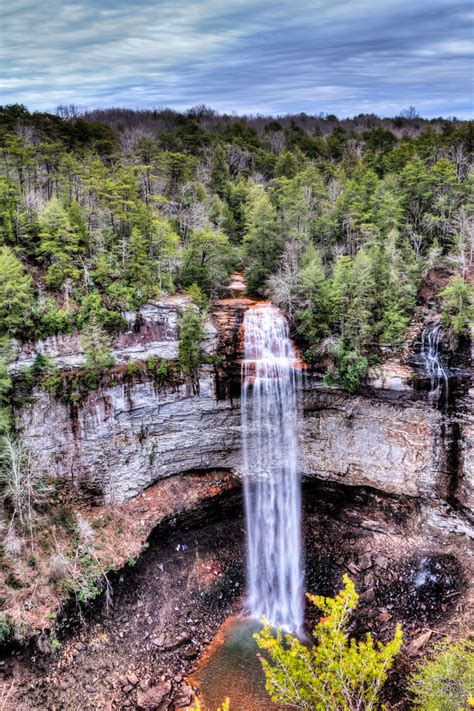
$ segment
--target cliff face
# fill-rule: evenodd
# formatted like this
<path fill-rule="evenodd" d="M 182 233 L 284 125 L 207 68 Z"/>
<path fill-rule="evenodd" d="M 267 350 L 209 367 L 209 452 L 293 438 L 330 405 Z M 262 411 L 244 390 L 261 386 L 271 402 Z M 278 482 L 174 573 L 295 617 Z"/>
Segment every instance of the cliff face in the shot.
<path fill-rule="evenodd" d="M 182 311 L 191 302 L 188 296 L 174 296 L 162 301 L 145 305 L 138 313 L 131 312 L 124 315 L 129 327 L 117 336 L 111 352 L 115 362 L 119 364 L 156 357 L 169 360 L 178 359 L 179 335 L 179 322 Z M 38 353 L 50 357 L 58 367 L 64 370 L 75 370 L 84 366 L 85 360 L 81 339 L 78 334 L 49 337 L 43 341 L 26 344 L 19 348 L 17 356 L 10 368 L 12 374 L 19 373 L 22 367 L 31 367 Z M 203 352 L 209 354 L 215 352 L 218 334 L 211 320 L 205 322 L 205 333 L 202 347 Z"/>
<path fill-rule="evenodd" d="M 216 400 L 214 375 L 210 367 L 201 373 L 198 384 L 199 394 L 188 385 L 165 385 L 158 388 L 152 380 L 130 385 L 123 384 L 92 391 L 78 407 L 74 409 L 43 392 L 35 392 L 32 404 L 23 410 L 20 415 L 23 441 L 34 454 L 37 465 L 42 471 L 68 480 L 74 485 L 87 490 L 94 490 L 107 501 L 120 502 L 139 493 L 156 480 L 193 469 L 237 468 L 239 459 L 239 433 L 240 415 L 238 407 L 225 400 Z"/>
<path fill-rule="evenodd" d="M 145 374 L 130 382 L 112 383 L 91 391 L 76 405 L 66 404 L 43 391 L 34 391 L 31 402 L 16 414 L 25 445 L 32 451 L 37 466 L 47 474 L 61 477 L 107 501 L 119 502 L 133 496 L 160 479 L 189 470 L 227 468 L 240 472 L 240 406 L 238 398 L 239 362 L 239 330 L 248 301 L 242 298 L 215 303 L 206 324 L 205 352 L 220 359 L 216 366 L 202 366 L 197 383 L 158 383 Z M 323 387 L 315 376 L 306 375 L 302 394 L 301 471 L 308 476 L 351 485 L 364 485 L 393 494 L 456 500 L 467 507 L 472 500 L 472 402 L 467 393 L 453 418 L 454 426 L 446 427 L 445 415 L 412 387 L 413 370 L 391 362 L 373 372 L 364 395 L 352 396 L 336 389 Z M 153 356 L 166 359 L 177 358 L 181 299 L 172 299 L 146 308 L 138 319 L 131 320 L 131 330 L 118 338 L 113 353 L 118 363 Z M 79 364 L 81 355 L 72 353 L 74 336 L 55 344 L 40 344 L 39 349 L 54 356 L 60 366 Z M 17 365 L 35 357 L 27 348 L 19 357 Z"/>
<path fill-rule="evenodd" d="M 370 396 L 350 396 L 345 393 L 313 388 L 304 392 L 303 449 L 303 465 L 306 472 L 320 478 L 358 485 L 370 486 L 391 493 L 427 497 L 436 495 L 441 478 L 437 443 L 440 424 L 440 413 L 421 402 L 406 400 L 390 400 L 374 393 Z"/>

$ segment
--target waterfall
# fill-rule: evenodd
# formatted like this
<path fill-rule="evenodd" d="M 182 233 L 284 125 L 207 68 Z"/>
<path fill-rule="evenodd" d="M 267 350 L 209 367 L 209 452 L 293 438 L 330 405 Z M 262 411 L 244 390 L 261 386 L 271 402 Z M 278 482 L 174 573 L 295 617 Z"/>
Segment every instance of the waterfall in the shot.
<path fill-rule="evenodd" d="M 437 400 L 441 393 L 441 386 L 444 382 L 445 399 L 447 400 L 448 390 L 448 376 L 443 364 L 439 351 L 439 342 L 442 328 L 438 325 L 433 328 L 423 330 L 421 341 L 420 357 L 425 371 L 431 382 L 430 395 L 433 399 Z"/>
<path fill-rule="evenodd" d="M 298 469 L 297 402 L 296 394 L 301 375 L 297 354 L 289 338 L 286 320 L 278 310 L 269 305 L 248 309 L 244 318 L 245 347 L 242 368 L 242 415 L 244 483 L 247 537 L 248 605 L 251 614 L 260 617 L 264 616 L 276 626 L 295 632 L 301 629 L 303 621 L 303 580 L 301 556 L 301 512 L 300 481 Z"/>

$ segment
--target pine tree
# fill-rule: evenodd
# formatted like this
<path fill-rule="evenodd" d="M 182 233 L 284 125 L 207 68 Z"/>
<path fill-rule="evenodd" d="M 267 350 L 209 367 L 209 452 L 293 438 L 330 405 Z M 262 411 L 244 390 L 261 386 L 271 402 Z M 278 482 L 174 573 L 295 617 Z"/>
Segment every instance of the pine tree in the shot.
<path fill-rule="evenodd" d="M 32 309 L 33 305 L 32 280 L 30 276 L 26 274 L 21 263 L 10 247 L 0 247 L 0 335 L 5 334 L 27 337 L 29 335 L 28 330 L 32 324 Z"/>
<path fill-rule="evenodd" d="M 40 244 L 38 248 L 39 255 L 45 259 L 48 265 L 46 280 L 49 286 L 58 290 L 68 278 L 75 280 L 79 279 L 79 271 L 75 261 L 79 251 L 79 236 L 74 230 L 67 212 L 57 198 L 52 198 L 46 205 L 40 216 Z"/>
<path fill-rule="evenodd" d="M 360 354 L 369 351 L 374 340 L 374 335 L 376 328 L 374 322 L 374 311 L 377 298 L 377 285 L 374 277 L 373 266 L 373 255 L 369 249 L 360 249 L 353 260 L 349 285 L 351 297 L 347 312 L 344 335 L 351 348 Z"/>
<path fill-rule="evenodd" d="M 320 253 L 314 247 L 310 247 L 303 257 L 299 278 L 299 288 L 301 301 L 304 305 L 296 314 L 298 332 L 310 346 L 305 353 L 307 359 L 314 362 L 317 352 L 317 347 L 323 338 L 328 335 L 331 311 L 331 293 L 329 281 L 326 277 Z"/>
<path fill-rule="evenodd" d="M 108 368 L 114 364 L 114 360 L 110 353 L 111 345 L 110 339 L 103 329 L 97 317 L 93 314 L 81 337 L 81 345 L 85 355 L 85 363 L 87 368 L 100 370 Z"/>
<path fill-rule="evenodd" d="M 180 327 L 179 358 L 180 364 L 182 369 L 186 374 L 194 376 L 201 361 L 200 354 L 200 345 L 203 337 L 202 318 L 193 306 L 188 305 L 185 310 L 181 320 Z"/>
<path fill-rule="evenodd" d="M 15 222 L 17 206 L 19 195 L 15 185 L 4 178 L 0 176 L 0 244 L 14 244 L 16 240 L 15 229 Z"/>
<path fill-rule="evenodd" d="M 226 157 L 226 153 L 224 147 L 219 143 L 215 149 L 212 164 L 210 186 L 212 191 L 222 198 L 225 194 L 227 190 L 228 182 L 230 178 L 229 169 Z"/>
<path fill-rule="evenodd" d="M 140 295 L 144 301 L 151 294 L 152 288 L 153 274 L 151 261 L 149 255 L 149 249 L 146 238 L 138 227 L 133 227 L 128 248 L 126 271 L 128 281 Z"/>
<path fill-rule="evenodd" d="M 459 275 L 455 275 L 450 281 L 447 287 L 441 292 L 442 306 L 442 318 L 444 323 L 452 328 L 454 335 L 459 336 L 468 333 L 474 322 L 474 289 Z"/>
<path fill-rule="evenodd" d="M 244 258 L 246 266 L 246 277 L 248 293 L 255 295 L 262 294 L 267 277 L 276 270 L 283 251 L 283 242 L 278 229 L 276 212 L 267 195 L 259 188 L 255 188 L 251 197 L 247 215 L 247 228 L 244 240 Z"/>

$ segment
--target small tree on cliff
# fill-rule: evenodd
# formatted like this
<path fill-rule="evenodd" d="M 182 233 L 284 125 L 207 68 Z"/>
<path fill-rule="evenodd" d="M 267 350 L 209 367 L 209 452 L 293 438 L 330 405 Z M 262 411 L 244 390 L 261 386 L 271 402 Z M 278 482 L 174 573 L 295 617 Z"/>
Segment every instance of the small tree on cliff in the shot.
<path fill-rule="evenodd" d="M 318 644 L 310 647 L 301 644 L 297 638 L 290 635 L 283 636 L 279 629 L 276 633 L 269 624 L 255 636 L 259 647 L 267 653 L 260 658 L 266 677 L 266 688 L 273 701 L 308 711 L 326 711 L 331 708 L 343 711 L 373 711 L 378 708 L 378 696 L 402 643 L 401 627 L 397 626 L 394 638 L 386 644 L 379 643 L 375 645 L 369 632 L 364 642 L 350 639 L 347 628 L 350 615 L 359 602 L 352 580 L 345 574 L 343 588 L 334 599 L 308 595 L 309 600 L 320 609 L 324 615 L 312 632 Z"/>
<path fill-rule="evenodd" d="M 203 336 L 202 320 L 200 315 L 192 306 L 188 305 L 185 310 L 181 320 L 180 329 L 179 359 L 182 370 L 189 375 L 194 375 L 200 363 L 200 346 Z"/>
<path fill-rule="evenodd" d="M 114 365 L 114 360 L 110 353 L 111 343 L 110 339 L 99 322 L 97 317 L 93 314 L 81 339 L 81 344 L 84 351 L 86 360 L 85 364 L 87 368 L 100 370 L 108 368 Z"/>

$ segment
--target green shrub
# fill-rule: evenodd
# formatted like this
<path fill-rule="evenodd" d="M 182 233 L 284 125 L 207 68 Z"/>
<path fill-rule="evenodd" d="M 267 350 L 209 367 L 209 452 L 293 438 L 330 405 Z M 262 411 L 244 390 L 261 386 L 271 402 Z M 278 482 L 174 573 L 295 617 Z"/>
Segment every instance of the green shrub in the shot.
<path fill-rule="evenodd" d="M 69 334 L 72 330 L 72 325 L 70 315 L 65 311 L 58 307 L 54 299 L 46 299 L 39 316 L 39 322 L 36 329 L 36 333 L 37 337 L 44 338 L 61 334 Z"/>
<path fill-rule="evenodd" d="M 99 387 L 100 381 L 100 373 L 97 369 L 93 368 L 84 373 L 82 377 L 82 382 L 88 390 L 95 390 Z M 74 391 L 72 391 L 69 398 L 70 401 L 73 401 L 74 397 Z"/>
<path fill-rule="evenodd" d="M 164 360 L 162 360 L 159 365 L 156 369 L 156 374 L 159 379 L 166 380 L 169 376 L 169 367 L 168 363 Z"/>
<path fill-rule="evenodd" d="M 189 375 L 194 375 L 201 361 L 200 356 L 200 346 L 203 336 L 202 319 L 192 306 L 187 306 L 182 317 L 180 327 L 179 360 L 182 370 Z"/>
<path fill-rule="evenodd" d="M 472 641 L 462 641 L 455 644 L 449 639 L 436 646 L 433 658 L 422 662 L 417 671 L 410 679 L 409 688 L 413 698 L 413 707 L 428 711 L 463 711 L 473 707 L 474 703 L 474 645 Z"/>
<path fill-rule="evenodd" d="M 158 359 L 153 356 L 151 356 L 146 362 L 146 368 L 149 373 L 153 373 L 157 369 L 158 363 Z"/>
<path fill-rule="evenodd" d="M 372 711 L 379 707 L 378 698 L 394 660 L 402 645 L 402 627 L 397 626 L 394 638 L 388 643 L 375 645 L 369 632 L 361 642 L 349 637 L 348 626 L 350 615 L 359 602 L 352 580 L 345 574 L 343 588 L 334 599 L 308 595 L 308 599 L 324 613 L 312 632 L 318 644 L 309 647 L 303 644 L 295 637 L 288 634 L 283 636 L 280 630 L 276 631 L 268 624 L 255 637 L 259 646 L 267 655 L 259 657 L 266 675 L 266 688 L 273 701 L 309 711 L 317 711 L 362 709 Z"/>
<path fill-rule="evenodd" d="M 460 276 L 456 275 L 450 281 L 447 287 L 441 292 L 442 308 L 442 320 L 444 324 L 449 326 L 455 335 L 459 336 L 469 332 L 469 329 L 474 319 L 474 289 Z"/>
<path fill-rule="evenodd" d="M 18 642 L 22 643 L 26 640 L 28 632 L 26 625 L 20 622 L 15 622 L 11 616 L 8 613 L 0 617 L 0 645 L 9 643 L 10 642 Z"/>
<path fill-rule="evenodd" d="M 127 374 L 132 376 L 135 375 L 139 374 L 141 371 L 141 367 L 140 363 L 136 362 L 128 362 L 127 365 Z"/>
<path fill-rule="evenodd" d="M 342 341 L 339 341 L 331 351 L 335 361 L 335 369 L 325 376 L 325 382 L 330 385 L 334 384 L 342 387 L 352 393 L 356 391 L 366 376 L 368 367 L 368 362 L 367 358 L 358 354 L 357 352 L 346 349 Z"/>
<path fill-rule="evenodd" d="M 60 397 L 62 393 L 64 384 L 63 377 L 59 374 L 54 373 L 45 376 L 42 380 L 42 385 L 43 389 L 50 394 L 56 397 Z"/>
<path fill-rule="evenodd" d="M 11 588 L 16 590 L 20 589 L 24 587 L 23 584 L 16 576 L 13 572 L 10 572 L 5 578 L 5 585 Z"/>

